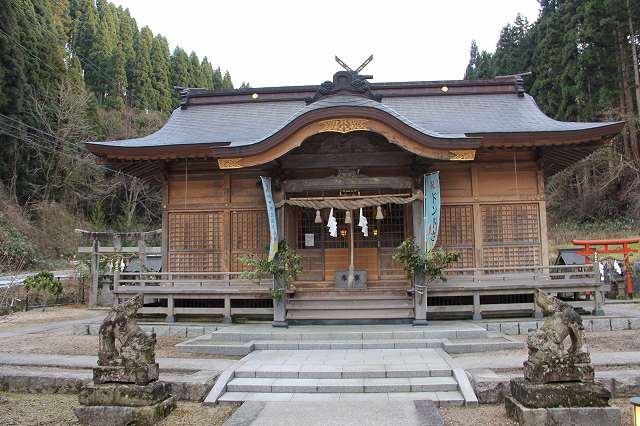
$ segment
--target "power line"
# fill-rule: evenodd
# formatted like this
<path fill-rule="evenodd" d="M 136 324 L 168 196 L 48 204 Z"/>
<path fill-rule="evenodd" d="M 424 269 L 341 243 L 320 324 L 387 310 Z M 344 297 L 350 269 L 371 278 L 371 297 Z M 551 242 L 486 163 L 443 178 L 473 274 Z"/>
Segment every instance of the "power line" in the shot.
<path fill-rule="evenodd" d="M 41 149 L 52 154 L 58 154 L 74 160 L 80 160 L 80 157 L 75 157 L 61 150 L 57 151 L 50 146 L 36 143 L 36 141 L 45 141 L 45 139 L 30 139 L 15 133 L 11 134 L 5 130 L 4 133 L 17 139 L 23 140 L 33 147 Z M 11 119 L 12 121 L 17 122 L 27 127 L 38 131 L 51 138 L 46 142 L 58 142 L 62 140 L 58 138 L 55 135 L 28 125 L 20 120 Z M 140 178 L 129 174 L 122 171 L 113 169 L 101 164 L 98 164 L 94 162 L 95 166 L 114 173 L 134 179 L 140 179 Z M 20 128 L 14 127 L 9 130 L 20 130 Z M 0 115 L 5 118 L 10 118 L 2 114 Z M 86 154 L 89 154 L 88 150 Z"/>

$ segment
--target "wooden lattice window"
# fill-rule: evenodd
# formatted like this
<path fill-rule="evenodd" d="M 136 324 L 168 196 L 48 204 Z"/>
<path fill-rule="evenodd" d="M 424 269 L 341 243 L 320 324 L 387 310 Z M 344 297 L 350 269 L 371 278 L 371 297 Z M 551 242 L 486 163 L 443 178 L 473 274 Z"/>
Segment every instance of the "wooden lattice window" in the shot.
<path fill-rule="evenodd" d="M 538 204 L 504 204 L 502 205 L 482 205 L 481 210 L 483 229 L 483 241 L 486 243 L 512 243 L 539 244 L 540 240 Z"/>
<path fill-rule="evenodd" d="M 244 211 L 231 211 L 231 271 L 241 271 L 247 268 L 239 260 L 244 255 L 254 255 L 263 256 L 269 244 L 270 238 L 267 212 L 263 210 L 248 210 Z"/>
<path fill-rule="evenodd" d="M 437 244 L 448 251 L 458 253 L 459 257 L 458 261 L 451 264 L 450 268 L 470 268 L 474 267 L 474 243 L 473 210 L 471 205 L 452 205 L 450 206 L 442 206 L 441 211 L 441 219 Z"/>
<path fill-rule="evenodd" d="M 483 251 L 483 263 L 485 267 L 503 267 L 539 265 L 541 261 L 540 230 L 538 204 L 502 204 L 500 205 L 481 205 Z"/>
<path fill-rule="evenodd" d="M 173 272 L 187 272 L 218 271 L 222 270 L 224 244 L 223 225 L 223 212 L 201 212 L 193 213 L 169 213 L 169 228 L 168 232 L 169 252 L 169 270 Z"/>

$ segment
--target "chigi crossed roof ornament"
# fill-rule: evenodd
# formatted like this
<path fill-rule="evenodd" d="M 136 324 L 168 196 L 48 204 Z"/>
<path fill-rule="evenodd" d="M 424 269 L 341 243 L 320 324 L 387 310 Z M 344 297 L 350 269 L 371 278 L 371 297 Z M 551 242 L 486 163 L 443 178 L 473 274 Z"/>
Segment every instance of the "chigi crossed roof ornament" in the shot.
<path fill-rule="evenodd" d="M 370 55 L 355 71 L 337 56 L 334 57 L 336 61 L 345 71 L 336 72 L 333 77 L 333 81 L 326 81 L 321 84 L 318 90 L 313 97 L 306 97 L 305 101 L 307 105 L 312 103 L 326 96 L 334 95 L 340 93 L 345 93 L 358 94 L 380 102 L 382 97 L 371 92 L 370 84 L 367 80 L 372 79 L 373 75 L 360 75 L 360 73 L 373 59 L 373 55 Z"/>
<path fill-rule="evenodd" d="M 335 57 L 335 61 L 347 71 L 351 72 L 357 75 L 373 60 L 373 55 L 371 54 L 355 71 L 353 70 L 343 61 L 336 55 Z M 367 79 L 373 78 L 373 76 L 360 76 Z"/>

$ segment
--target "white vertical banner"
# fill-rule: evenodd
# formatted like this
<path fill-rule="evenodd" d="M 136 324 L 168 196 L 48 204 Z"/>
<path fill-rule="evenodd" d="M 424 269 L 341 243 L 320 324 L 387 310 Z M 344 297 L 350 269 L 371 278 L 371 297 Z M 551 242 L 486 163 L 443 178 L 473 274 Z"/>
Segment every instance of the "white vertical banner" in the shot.
<path fill-rule="evenodd" d="M 435 172 L 424 176 L 424 221 L 425 241 L 426 253 L 430 252 L 436 244 L 437 240 L 440 220 L 441 201 L 440 192 L 439 172 Z"/>
<path fill-rule="evenodd" d="M 263 188 L 267 210 L 270 233 L 270 244 L 268 258 L 269 262 L 273 259 L 277 251 L 278 247 L 277 225 L 276 216 L 275 205 L 273 200 L 270 177 L 260 176 Z"/>

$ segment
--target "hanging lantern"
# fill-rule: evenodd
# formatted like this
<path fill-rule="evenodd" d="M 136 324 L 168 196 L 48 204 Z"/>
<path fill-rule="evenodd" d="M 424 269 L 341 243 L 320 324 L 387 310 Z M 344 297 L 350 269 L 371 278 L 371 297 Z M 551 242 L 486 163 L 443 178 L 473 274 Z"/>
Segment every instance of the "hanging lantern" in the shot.
<path fill-rule="evenodd" d="M 346 228 L 342 228 L 340 231 L 340 235 L 343 237 L 346 237 L 348 233 L 348 230 Z"/>
<path fill-rule="evenodd" d="M 373 234 L 373 236 L 378 236 L 379 230 L 378 232 L 378 228 L 373 228 L 372 232 Z"/>
<path fill-rule="evenodd" d="M 351 211 L 349 210 L 346 211 L 345 219 L 344 223 L 347 224 L 353 223 L 352 222 Z"/>
<path fill-rule="evenodd" d="M 315 224 L 319 224 L 323 223 L 322 220 L 320 212 L 320 210 L 316 210 L 316 212 L 314 222 Z"/>
<path fill-rule="evenodd" d="M 377 206 L 376 216 L 376 220 L 380 220 L 384 219 L 384 217 L 381 206 Z"/>

